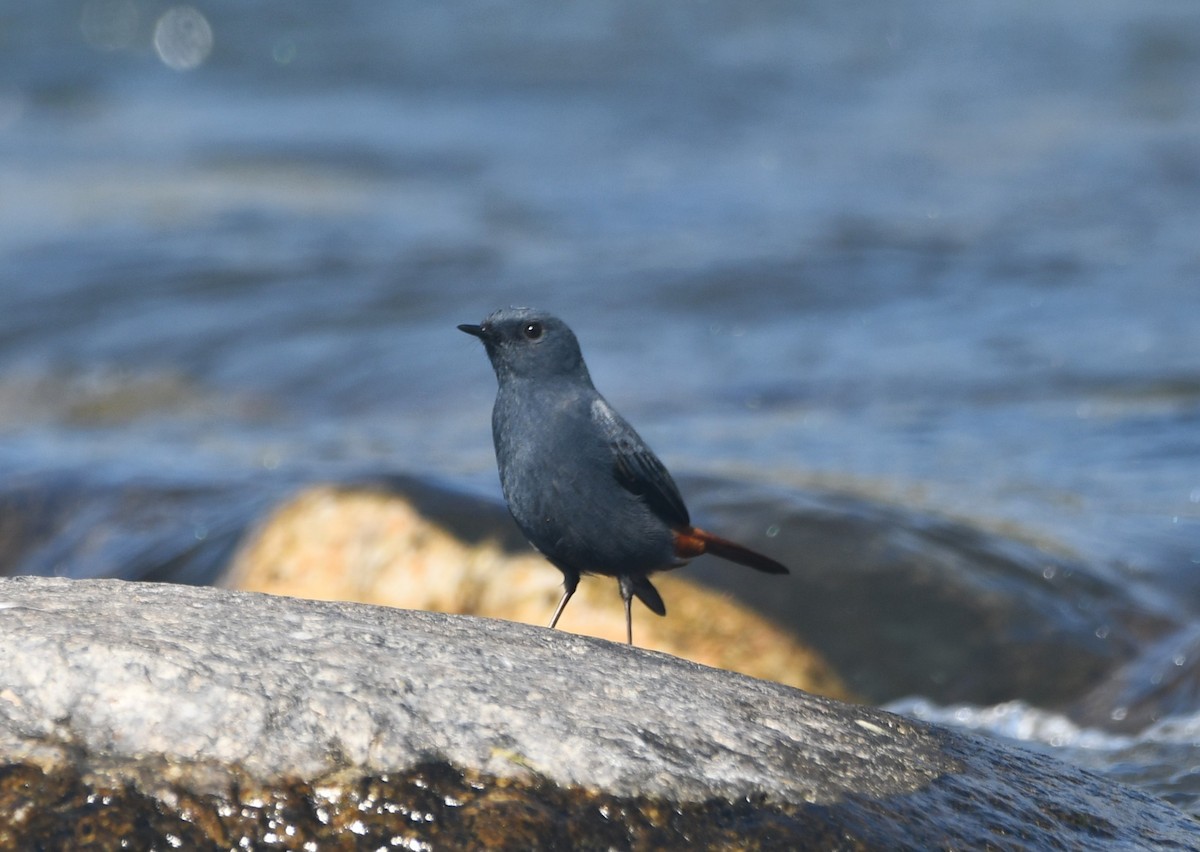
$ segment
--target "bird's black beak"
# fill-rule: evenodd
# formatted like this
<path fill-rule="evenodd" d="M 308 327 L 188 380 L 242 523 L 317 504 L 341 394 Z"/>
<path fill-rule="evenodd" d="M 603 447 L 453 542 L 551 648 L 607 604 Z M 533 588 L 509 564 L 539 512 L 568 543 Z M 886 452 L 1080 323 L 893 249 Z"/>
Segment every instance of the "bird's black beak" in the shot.
<path fill-rule="evenodd" d="M 482 340 L 485 336 L 485 331 L 482 326 L 469 324 L 461 324 L 457 326 L 459 330 L 476 337 Z"/>

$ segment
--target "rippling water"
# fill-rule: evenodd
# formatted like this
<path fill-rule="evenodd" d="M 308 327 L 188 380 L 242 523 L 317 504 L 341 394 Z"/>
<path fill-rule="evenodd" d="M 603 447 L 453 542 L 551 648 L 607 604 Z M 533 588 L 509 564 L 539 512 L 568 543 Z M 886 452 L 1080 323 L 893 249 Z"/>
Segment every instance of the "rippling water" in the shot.
<path fill-rule="evenodd" d="M 1176 625 L 1192 624 L 1200 608 L 1200 373 L 1200 12 L 1187 2 L 1050 2 L 984 10 L 949 2 L 557 4 L 206 3 L 189 6 L 138 0 L 10 4 L 0 15 L 0 464 L 10 490 L 39 482 L 150 483 L 251 510 L 300 480 L 375 467 L 432 473 L 493 494 L 496 489 L 487 419 L 494 381 L 477 345 L 453 329 L 504 303 L 551 307 L 576 327 L 598 384 L 677 471 L 718 474 L 777 487 L 820 486 L 939 514 L 1071 555 Z"/>

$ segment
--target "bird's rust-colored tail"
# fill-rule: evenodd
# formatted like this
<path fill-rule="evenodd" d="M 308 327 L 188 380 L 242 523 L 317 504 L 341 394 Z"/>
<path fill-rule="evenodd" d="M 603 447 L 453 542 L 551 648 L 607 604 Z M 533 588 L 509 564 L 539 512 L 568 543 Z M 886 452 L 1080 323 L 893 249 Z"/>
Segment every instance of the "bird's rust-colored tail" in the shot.
<path fill-rule="evenodd" d="M 674 547 L 676 555 L 682 559 L 688 559 L 706 553 L 770 574 L 790 574 L 788 567 L 768 557 L 736 543 L 695 527 L 674 531 Z"/>

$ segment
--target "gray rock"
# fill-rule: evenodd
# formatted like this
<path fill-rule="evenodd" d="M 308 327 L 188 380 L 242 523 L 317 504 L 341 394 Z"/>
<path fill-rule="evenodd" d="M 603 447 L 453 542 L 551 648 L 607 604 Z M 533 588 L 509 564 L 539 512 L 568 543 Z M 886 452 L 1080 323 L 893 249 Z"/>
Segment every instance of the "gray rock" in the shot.
<path fill-rule="evenodd" d="M 731 594 L 795 633 L 830 662 L 854 693 L 878 704 L 919 694 L 941 704 L 992 704 L 1014 699 L 1065 712 L 1143 652 L 1146 640 L 1167 636 L 1184 624 L 1138 598 L 1124 578 L 1017 541 L 913 510 L 817 490 L 770 488 L 705 477 L 680 476 L 696 521 L 783 561 L 794 573 L 783 582 L 710 558 L 694 560 L 687 577 Z M 247 482 L 113 481 L 61 474 L 37 474 L 4 483 L 0 491 L 0 575 L 104 577 L 203 584 L 218 582 L 244 532 L 304 483 L 277 476 Z M 382 476 L 374 470 L 349 482 L 402 495 L 428 517 L 465 541 L 497 540 L 518 553 L 530 550 L 497 494 L 490 498 L 462 490 L 462 484 L 406 475 Z"/>
<path fill-rule="evenodd" d="M 1173 630 L 1174 621 L 1141 605 L 1125 582 L 1099 566 L 1091 566 L 1023 542 L 919 511 L 822 491 L 758 489 L 727 481 L 684 479 L 684 492 L 697 494 L 692 507 L 698 522 L 783 561 L 794 572 L 789 581 L 771 586 L 701 558 L 687 570 L 694 579 L 735 595 L 796 634 L 827 658 L 855 693 L 879 704 L 918 694 L 942 704 L 969 703 L 987 705 L 1019 698 L 1042 708 L 1063 710 L 1136 655 L 1146 638 Z"/>
<path fill-rule="evenodd" d="M 1071 717 L 1085 725 L 1122 733 L 1138 733 L 1157 723 L 1174 716 L 1184 719 L 1191 717 L 1200 705 L 1200 625 L 1190 624 L 1154 643 L 1137 658 L 1118 669 L 1070 709 Z"/>
<path fill-rule="evenodd" d="M 351 604 L 324 603 L 203 588 L 107 581 L 12 578 L 0 580 L 0 749 L 9 764 L 80 765 L 88 772 L 119 771 L 154 796 L 169 782 L 174 791 L 219 792 L 226 772 L 258 781 L 380 775 L 436 760 L 503 779 L 538 779 L 618 796 L 681 803 L 747 800 L 814 820 L 869 849 L 938 843 L 1013 846 L 1175 845 L 1185 848 L 1200 842 L 1195 823 L 1164 803 L 1057 762 L 872 709 L 844 704 L 622 645 L 510 623 Z M 139 777 L 138 763 L 156 768 Z"/>

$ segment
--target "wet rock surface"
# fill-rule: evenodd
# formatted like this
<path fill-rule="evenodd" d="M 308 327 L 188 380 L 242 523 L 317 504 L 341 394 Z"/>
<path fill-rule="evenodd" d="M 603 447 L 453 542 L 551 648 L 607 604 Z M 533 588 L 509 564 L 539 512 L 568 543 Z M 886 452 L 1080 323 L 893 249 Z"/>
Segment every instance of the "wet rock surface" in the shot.
<path fill-rule="evenodd" d="M 1083 697 L 1070 709 L 1072 718 L 1098 728 L 1127 733 L 1137 732 L 1171 717 L 1186 719 L 1200 706 L 1200 625 L 1193 624 L 1167 636 L 1148 648 L 1142 655 L 1123 666 Z"/>
<path fill-rule="evenodd" d="M 178 483 L 155 481 L 94 481 L 81 476 L 64 474 L 39 477 L 6 478 L 0 491 L 0 575 L 68 576 L 78 578 L 115 577 L 200 584 L 211 582 L 221 573 L 253 518 L 271 505 L 269 494 L 232 483 Z"/>
<path fill-rule="evenodd" d="M 81 830 L 101 848 L 117 848 L 115 837 L 174 839 L 199 848 L 237 845 L 298 847 L 308 840 L 354 849 L 360 841 L 504 848 L 675 845 L 875 849 L 914 847 L 986 848 L 1197 847 L 1197 823 L 1162 802 L 1057 762 L 888 714 L 603 641 L 504 622 L 178 586 L 17 578 L 0 581 L 0 750 L 7 766 L 0 775 L 0 841 L 69 849 Z"/>
<path fill-rule="evenodd" d="M 705 584 L 734 594 L 810 643 L 832 663 L 855 693 L 877 704 L 917 694 L 942 703 L 990 704 L 1020 698 L 1045 708 L 1064 710 L 1137 655 L 1150 640 L 1175 628 L 1170 618 L 1136 602 L 1125 584 L 1063 554 L 948 519 L 844 495 L 807 491 L 757 492 L 728 482 L 691 480 L 687 484 L 703 496 L 696 509 L 717 519 L 727 535 L 788 562 L 793 580 L 776 588 L 744 587 L 710 561 L 698 560 L 690 571 Z"/>

